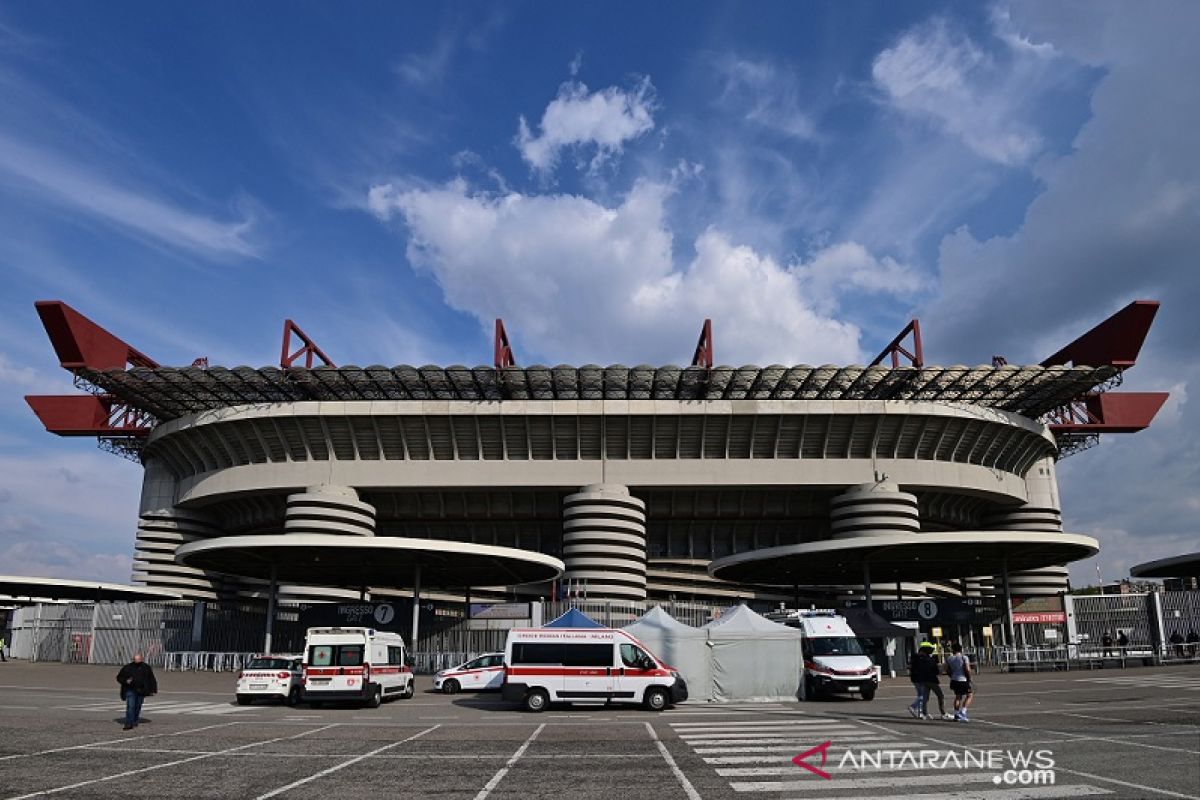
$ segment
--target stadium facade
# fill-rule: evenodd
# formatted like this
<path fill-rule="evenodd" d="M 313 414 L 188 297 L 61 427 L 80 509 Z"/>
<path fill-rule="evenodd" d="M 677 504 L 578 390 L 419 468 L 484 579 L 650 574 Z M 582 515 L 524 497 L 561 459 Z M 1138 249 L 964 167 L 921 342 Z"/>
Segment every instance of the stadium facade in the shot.
<path fill-rule="evenodd" d="M 220 547 L 244 537 L 284 537 L 271 542 L 419 541 L 434 551 L 440 541 L 465 546 L 562 560 L 560 579 L 508 586 L 502 569 L 454 582 L 449 558 L 439 587 L 450 597 L 549 597 L 565 585 L 591 599 L 731 601 L 862 594 L 865 587 L 837 570 L 794 586 L 739 583 L 713 577 L 713 563 L 746 553 L 849 537 L 997 532 L 1064 537 L 1055 463 L 1107 434 L 1140 430 L 1149 424 L 1167 395 L 1115 391 L 1137 357 L 1159 304 L 1136 301 L 1038 365 L 926 366 L 915 320 L 869 366 L 714 366 L 712 328 L 706 322 L 691 366 L 519 367 L 499 320 L 493 367 L 338 366 L 288 320 L 279 367 L 161 366 L 60 301 L 35 304 L 60 361 L 85 393 L 26 398 L 50 432 L 98 438 L 107 448 L 140 460 L 145 470 L 135 547 L 134 581 L 200 600 L 259 596 L 262 574 L 227 559 L 220 573 L 196 553 L 198 542 Z M 999 567 L 983 561 L 978 572 L 873 585 L 874 596 L 973 595 L 992 593 Z M 411 578 L 401 570 L 369 587 L 346 577 L 283 586 L 284 599 L 330 599 L 405 590 Z M 1064 563 L 1009 575 L 1016 595 L 1056 594 L 1067 588 Z"/>

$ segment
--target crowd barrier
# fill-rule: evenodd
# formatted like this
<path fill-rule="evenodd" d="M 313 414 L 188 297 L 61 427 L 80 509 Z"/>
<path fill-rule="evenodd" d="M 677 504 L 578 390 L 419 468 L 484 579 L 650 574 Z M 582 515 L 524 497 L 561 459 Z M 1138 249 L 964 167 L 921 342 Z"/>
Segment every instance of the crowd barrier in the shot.
<path fill-rule="evenodd" d="M 1200 663 L 1200 656 L 1195 648 L 1187 645 L 1168 645 L 1157 647 L 1143 645 L 1115 646 L 1069 644 L 1050 647 L 1034 647 L 996 648 L 997 665 L 1003 671 L 1035 671 L 1044 670 L 1065 671 L 1086 669 L 1121 668 L 1133 666 L 1152 666 L 1185 663 Z"/>

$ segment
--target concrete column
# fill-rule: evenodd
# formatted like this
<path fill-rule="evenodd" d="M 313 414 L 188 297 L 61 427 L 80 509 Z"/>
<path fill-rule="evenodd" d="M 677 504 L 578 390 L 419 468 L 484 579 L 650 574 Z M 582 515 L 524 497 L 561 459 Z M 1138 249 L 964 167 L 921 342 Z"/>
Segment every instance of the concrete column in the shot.
<path fill-rule="evenodd" d="M 626 486 L 613 484 L 593 484 L 581 488 L 579 492 L 566 497 L 563 506 L 563 558 L 566 568 L 563 579 L 577 585 L 585 585 L 588 600 L 620 600 L 644 602 L 646 598 L 646 546 L 645 503 L 631 495 Z"/>
<path fill-rule="evenodd" d="M 414 565 L 413 580 L 412 603 L 411 632 L 411 641 L 409 645 L 411 652 L 416 652 L 417 642 L 419 630 L 419 614 L 421 583 L 421 569 L 420 564 Z"/>
<path fill-rule="evenodd" d="M 1035 463 L 1025 476 L 1028 500 L 1024 505 L 999 510 L 983 518 L 983 528 L 990 530 L 1029 531 L 1045 532 L 1050 535 L 1062 532 L 1062 523 L 1054 460 L 1049 456 Z M 1060 595 L 1068 589 L 1068 571 L 1065 565 L 1011 573 L 1009 577 L 1010 591 L 1021 597 Z"/>
<path fill-rule="evenodd" d="M 267 602 L 266 628 L 264 640 L 264 653 L 272 653 L 272 648 L 273 631 L 276 612 L 276 600 L 278 591 L 277 568 L 273 563 L 270 568 L 270 575 Z"/>
<path fill-rule="evenodd" d="M 831 530 L 833 539 L 866 538 L 871 536 L 900 533 L 919 534 L 920 528 L 916 495 L 901 491 L 897 484 L 887 481 L 879 481 L 855 486 L 831 500 Z M 864 596 L 869 610 L 872 605 L 873 594 L 881 592 L 886 594 L 893 588 L 890 583 L 876 587 L 868 583 L 871 579 L 868 564 L 863 563 Z M 900 583 L 896 581 L 897 596 L 901 593 Z"/>

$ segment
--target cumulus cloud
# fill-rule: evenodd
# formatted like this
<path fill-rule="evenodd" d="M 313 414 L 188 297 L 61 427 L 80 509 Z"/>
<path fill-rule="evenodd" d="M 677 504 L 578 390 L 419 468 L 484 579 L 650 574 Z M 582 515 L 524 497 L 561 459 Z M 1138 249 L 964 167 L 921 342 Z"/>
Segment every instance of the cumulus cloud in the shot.
<path fill-rule="evenodd" d="M 712 226 L 676 252 L 664 205 L 672 187 L 643 180 L 612 208 L 576 195 L 487 194 L 458 180 L 441 187 L 375 186 L 369 195 L 369 205 L 382 220 L 398 215 L 409 229 L 408 261 L 435 276 L 449 305 L 475 316 L 485 325 L 502 315 L 519 348 L 522 338 L 544 356 L 581 364 L 601 360 L 668 363 L 686 359 L 703 318 L 715 320 L 719 359 L 731 362 L 852 362 L 859 359 L 859 328 L 835 318 L 843 293 L 878 292 L 909 295 L 920 283 L 911 269 L 887 258 L 878 259 L 856 243 L 835 243 L 796 263 L 785 263 L 739 242 L 728 233 Z"/>
<path fill-rule="evenodd" d="M 650 79 L 645 77 L 627 91 L 613 86 L 592 93 L 582 82 L 569 81 L 560 86 L 557 96 L 547 105 L 535 135 L 524 116 L 520 116 L 518 133 L 514 141 L 525 161 L 537 172 L 547 174 L 555 170 L 564 149 L 595 147 L 595 151 L 589 163 L 589 169 L 595 171 L 607 160 L 621 153 L 625 143 L 654 129 L 655 91 Z"/>
<path fill-rule="evenodd" d="M 935 19 L 906 32 L 892 46 L 879 53 L 872 66 L 873 81 L 891 107 L 908 116 L 930 122 L 962 142 L 975 153 L 991 161 L 1010 166 L 1026 164 L 1043 148 L 1042 138 L 1026 118 L 1029 112 L 1022 106 L 1034 90 L 1046 53 L 1031 45 L 1011 48 L 1008 58 L 998 59 L 942 19 Z M 1006 15 L 996 19 L 1004 22 L 1002 41 L 1020 44 L 1023 40 L 1013 32 Z"/>

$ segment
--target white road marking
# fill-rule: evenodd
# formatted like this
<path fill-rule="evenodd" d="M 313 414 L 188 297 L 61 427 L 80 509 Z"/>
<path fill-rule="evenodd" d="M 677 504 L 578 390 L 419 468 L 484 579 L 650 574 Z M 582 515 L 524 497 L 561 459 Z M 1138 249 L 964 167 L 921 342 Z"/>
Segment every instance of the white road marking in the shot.
<path fill-rule="evenodd" d="M 275 789 L 256 798 L 256 800 L 264 800 L 282 793 L 352 765 L 386 750 L 416 739 L 440 727 L 439 725 L 435 725 L 411 736 L 376 749 L 345 761 L 339 764 Z"/>
<path fill-rule="evenodd" d="M 159 737 L 183 735 L 237 724 L 230 722 L 203 726 L 187 730 L 168 733 L 152 734 L 137 736 L 129 736 L 98 742 L 48 749 L 31 753 L 23 753 L 0 756 L 0 761 L 44 755 L 75 750 L 92 748 L 108 744 L 135 742 Z"/>
<path fill-rule="evenodd" d="M 334 727 L 336 723 L 291 736 L 275 738 L 239 746 L 211 753 L 205 753 L 163 763 L 79 782 L 72 784 L 8 798 L 7 800 L 26 800 L 30 798 L 44 796 L 130 776 L 144 773 L 227 754 L 267 744 L 290 739 L 294 739 Z"/>
<path fill-rule="evenodd" d="M 1054 768 L 1056 774 L 1060 772 L 1094 780 L 1100 781 L 1175 798 L 1182 800 L 1200 800 L 1200 796 L 1187 795 L 1164 789 L 1066 768 L 1056 764 Z M 948 741 L 925 736 L 926 741 L 953 747 L 971 750 L 983 750 L 987 748 L 976 745 L 966 747 L 960 743 Z M 891 732 L 888 728 L 880 724 L 862 720 L 863 724 Z M 1012 727 L 1024 730 L 1033 730 L 1019 726 L 1006 725 L 1003 727 Z M 905 800 L 913 800 L 910 796 Z"/>
<path fill-rule="evenodd" d="M 494 789 L 546 726 L 542 724 L 524 741 L 517 750 L 476 795 L 474 800 L 485 800 Z"/>
<path fill-rule="evenodd" d="M 702 800 L 700 795 L 677 764 L 664 744 L 659 738 L 650 723 L 646 721 L 645 726 L 662 756 L 669 766 L 679 782 L 689 800 Z"/>
<path fill-rule="evenodd" d="M 737 791 L 769 791 L 762 789 L 740 788 L 757 785 L 786 786 L 786 788 L 770 789 L 774 791 L 817 791 L 828 792 L 852 789 L 867 789 L 912 786 L 922 787 L 926 786 L 943 785 L 955 786 L 970 783 L 993 783 L 992 773 L 979 772 L 906 776 L 890 776 L 844 778 L 836 774 L 832 780 L 826 781 L 813 774 L 809 779 L 783 782 L 735 782 L 730 785 Z M 950 791 L 942 796 L 951 800 L 960 796 L 958 792 Z"/>
<path fill-rule="evenodd" d="M 994 789 L 970 789 L 963 791 L 932 793 L 904 794 L 905 800 L 945 800 L 949 795 L 955 800 L 1037 800 L 1041 798 L 1067 798 L 1109 795 L 1111 791 L 1088 785 L 1065 785 L 1061 786 L 1037 786 Z M 735 791 L 775 792 L 801 790 L 813 788 L 810 781 L 792 782 L 749 782 L 732 784 Z M 855 800 L 893 800 L 897 795 L 889 794 L 875 798 L 855 798 Z M 820 781 L 824 790 L 832 789 L 836 781 Z"/>

